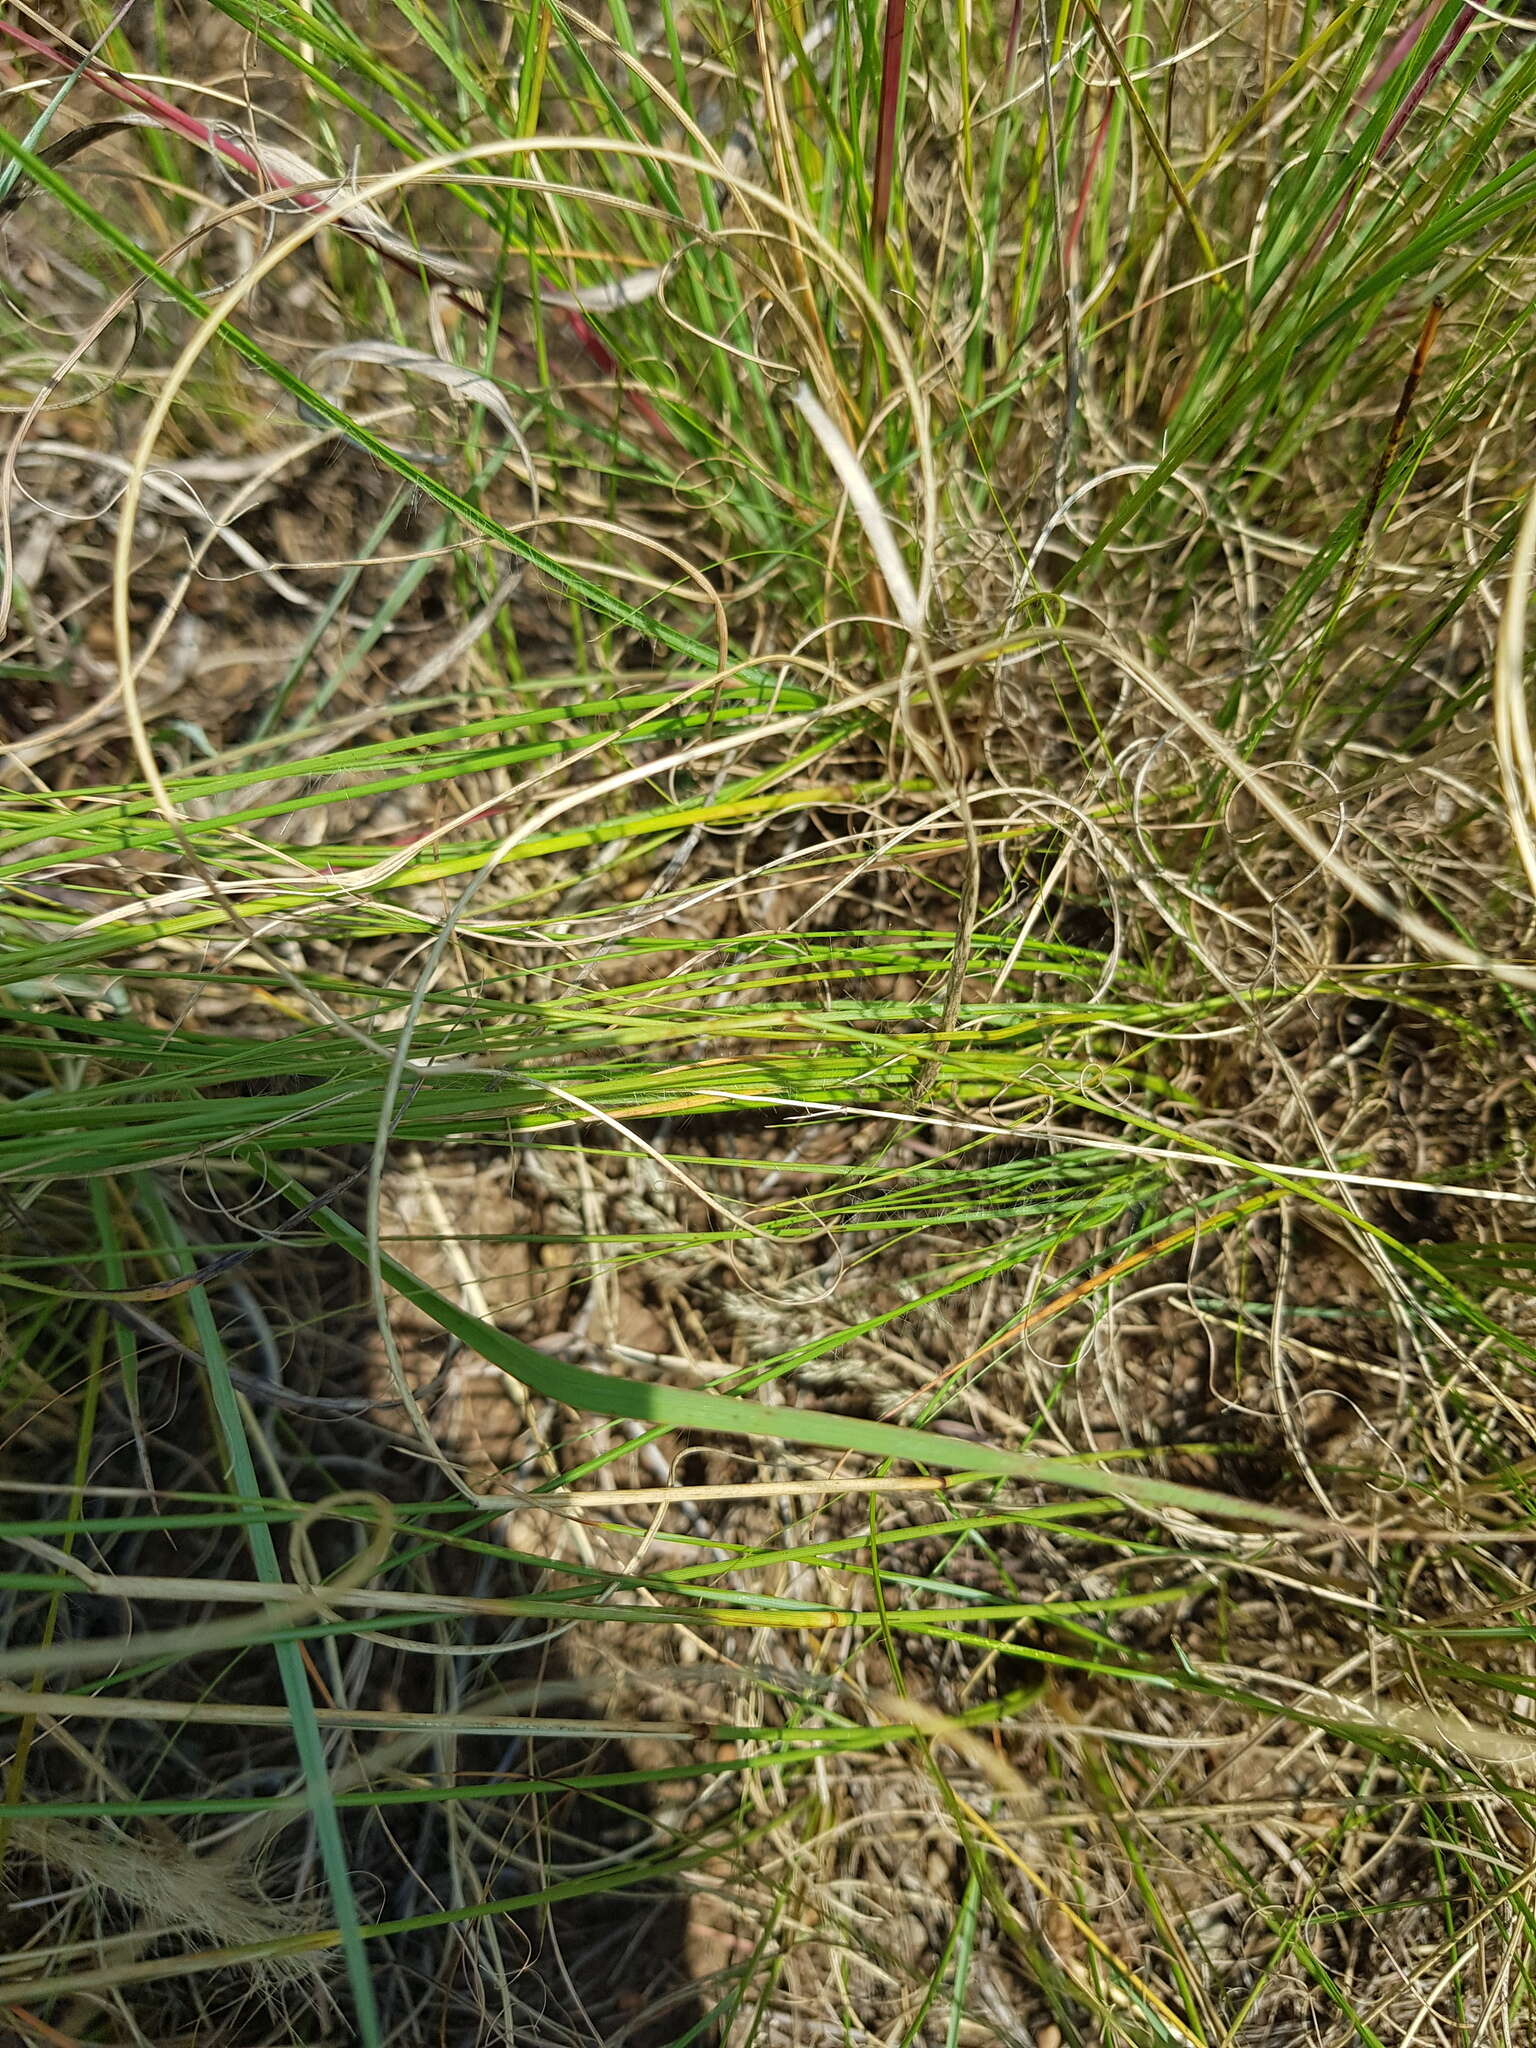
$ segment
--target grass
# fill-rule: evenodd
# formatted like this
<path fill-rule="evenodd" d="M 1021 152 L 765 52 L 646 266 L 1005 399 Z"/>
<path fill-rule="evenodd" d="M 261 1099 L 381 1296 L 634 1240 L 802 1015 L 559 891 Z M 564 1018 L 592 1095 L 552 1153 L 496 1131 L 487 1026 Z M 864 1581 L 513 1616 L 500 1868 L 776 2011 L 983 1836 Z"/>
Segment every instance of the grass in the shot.
<path fill-rule="evenodd" d="M 1532 2025 L 1530 1204 L 1531 760 L 1525 701 L 1536 44 L 1517 25 L 1459 7 L 1260 5 L 1235 20 L 1127 4 L 650 8 L 205 1 L 195 7 L 0 20 L 0 391 L 9 413 L 0 751 L 0 1268 L 6 2025 L 26 2041 L 890 2044 L 1522 2041 Z"/>

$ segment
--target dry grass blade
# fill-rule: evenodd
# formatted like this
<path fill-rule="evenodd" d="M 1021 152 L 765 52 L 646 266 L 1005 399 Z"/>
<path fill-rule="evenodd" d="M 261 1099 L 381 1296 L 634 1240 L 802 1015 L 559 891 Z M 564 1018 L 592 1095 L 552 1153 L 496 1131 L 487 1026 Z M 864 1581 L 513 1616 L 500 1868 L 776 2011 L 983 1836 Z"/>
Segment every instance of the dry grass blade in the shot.
<path fill-rule="evenodd" d="M 1509 825 L 1532 895 L 1536 897 L 1536 753 L 1532 742 L 1527 697 L 1526 664 L 1527 626 L 1533 570 L 1536 565 L 1536 490 L 1529 491 L 1511 559 L 1499 628 L 1495 661 L 1493 702 L 1495 742 Z"/>
<path fill-rule="evenodd" d="M 570 291 L 541 286 L 539 295 L 544 302 L 562 309 L 602 313 L 610 313 L 643 305 L 655 297 L 666 282 L 670 266 L 652 266 L 608 281 Z"/>
<path fill-rule="evenodd" d="M 394 343 L 375 340 L 362 340 L 332 345 L 310 359 L 310 373 L 334 364 L 376 364 L 437 383 L 458 403 L 483 408 L 496 420 L 519 455 L 530 493 L 532 518 L 537 521 L 539 510 L 537 469 L 525 435 L 502 387 L 493 379 L 460 363 Z"/>
<path fill-rule="evenodd" d="M 354 183 L 336 180 L 290 149 L 253 139 L 242 130 L 210 125 L 209 144 L 226 163 L 250 171 L 260 181 L 258 190 L 286 199 L 289 204 L 325 212 L 329 222 L 392 261 L 416 270 L 435 283 L 479 291 L 487 282 L 474 266 L 442 253 L 423 249 L 395 231 L 381 212 L 360 196 Z"/>
<path fill-rule="evenodd" d="M 52 167 L 69 161 L 96 144 L 133 127 L 153 125 L 147 115 L 129 115 L 85 123 L 38 149 L 38 159 Z M 0 199 L 0 220 L 24 205 L 38 188 L 24 177 L 17 177 Z"/>
<path fill-rule="evenodd" d="M 901 621 L 910 633 L 918 636 L 923 630 L 924 610 L 880 500 L 857 455 L 821 401 L 803 381 L 791 390 L 791 401 L 800 412 L 832 466 L 863 529 Z"/>
<path fill-rule="evenodd" d="M 306 1933 L 308 1921 L 294 1912 L 279 1910 L 263 1898 L 244 1862 L 243 1848 L 203 1856 L 172 1842 L 140 1843 L 121 1833 L 50 1819 L 13 1820 L 8 1831 L 14 1848 L 79 1885 L 86 1899 L 108 1894 L 138 1918 L 131 1945 L 142 1948 L 168 1937 L 195 1938 L 221 1945 L 271 1943 L 272 1953 L 254 1958 L 253 1974 L 258 1985 L 312 1987 L 326 1966 L 323 1959 L 289 1951 L 283 1946 Z"/>

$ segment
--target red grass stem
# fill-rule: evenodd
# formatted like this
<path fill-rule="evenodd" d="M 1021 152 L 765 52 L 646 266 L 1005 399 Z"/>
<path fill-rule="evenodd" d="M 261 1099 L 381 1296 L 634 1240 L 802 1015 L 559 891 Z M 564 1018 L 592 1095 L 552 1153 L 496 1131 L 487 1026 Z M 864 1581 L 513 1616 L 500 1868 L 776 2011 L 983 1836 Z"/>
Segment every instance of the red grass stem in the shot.
<path fill-rule="evenodd" d="M 1064 268 L 1070 268 L 1083 227 L 1094 180 L 1104 151 L 1114 105 L 1115 81 L 1111 81 L 1107 90 L 1105 104 L 1082 180 L 1078 199 L 1063 251 Z"/>
<path fill-rule="evenodd" d="M 878 254 L 886 243 L 896 144 L 896 130 L 907 14 L 907 0 L 887 0 L 883 42 L 879 114 L 874 165 L 871 222 L 872 241 Z"/>

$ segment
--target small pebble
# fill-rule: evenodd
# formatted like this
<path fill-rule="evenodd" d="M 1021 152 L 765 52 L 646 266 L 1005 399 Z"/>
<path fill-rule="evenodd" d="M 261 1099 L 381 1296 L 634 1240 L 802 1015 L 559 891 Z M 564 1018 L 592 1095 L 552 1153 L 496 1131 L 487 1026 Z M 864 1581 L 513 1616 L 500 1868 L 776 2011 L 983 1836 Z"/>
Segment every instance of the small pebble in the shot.
<path fill-rule="evenodd" d="M 1036 2048 L 1061 2048 L 1063 2037 L 1061 2027 L 1053 2022 L 1037 2031 L 1034 2038 Z"/>

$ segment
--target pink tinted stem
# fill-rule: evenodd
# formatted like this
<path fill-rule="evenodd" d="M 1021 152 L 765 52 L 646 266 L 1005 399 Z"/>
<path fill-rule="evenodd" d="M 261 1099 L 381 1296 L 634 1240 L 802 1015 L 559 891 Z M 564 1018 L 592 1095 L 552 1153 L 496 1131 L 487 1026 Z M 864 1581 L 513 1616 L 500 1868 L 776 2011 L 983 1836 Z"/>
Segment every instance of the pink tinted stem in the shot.
<path fill-rule="evenodd" d="M 1463 7 L 1386 128 L 1372 158 L 1375 163 L 1382 161 L 1478 17 L 1481 9 L 1473 3 Z M 1403 62 L 1432 10 L 1425 10 L 1404 33 L 1372 78 L 1377 90 Z M 1358 188 L 1358 178 L 1339 202 L 1307 260 L 1312 261 L 1318 250 L 1333 237 Z"/>
<path fill-rule="evenodd" d="M 871 213 L 871 234 L 876 250 L 883 249 L 886 238 L 896 143 L 896 124 L 908 0 L 887 0 L 883 41 L 881 85 Z"/>
<path fill-rule="evenodd" d="M 315 193 L 306 191 L 281 172 L 261 162 L 246 149 L 152 91 L 93 58 L 83 65 L 84 74 L 102 91 L 154 119 L 158 124 L 195 142 L 253 176 L 292 195 L 295 204 L 309 210 L 323 210 L 329 201 Z M 589 321 L 575 308 L 563 313 L 579 345 L 605 376 L 615 376 L 618 362 Z M 0 34 L 55 66 L 74 69 L 74 59 L 12 23 L 0 18 Z M 629 389 L 629 401 L 659 436 L 675 445 L 676 437 L 644 394 Z M 490 315 L 473 300 L 450 288 L 448 295 L 459 308 L 486 325 Z M 409 260 L 386 249 L 376 252 L 404 268 L 410 268 Z M 345 220 L 335 223 L 345 229 Z"/>
<path fill-rule="evenodd" d="M 1106 103 L 1101 117 L 1081 184 L 1079 196 L 1064 247 L 1064 265 L 1070 267 L 1082 230 L 1095 176 L 1104 151 L 1114 105 L 1114 82 L 1111 81 L 1106 96 Z"/>

